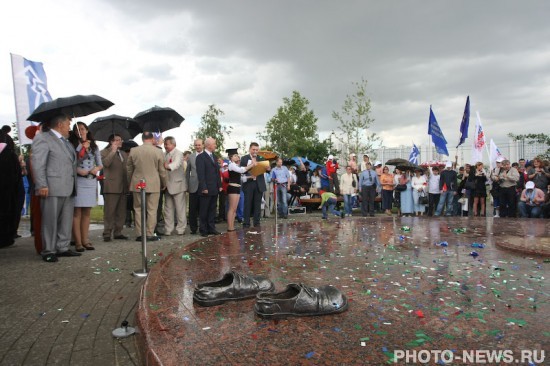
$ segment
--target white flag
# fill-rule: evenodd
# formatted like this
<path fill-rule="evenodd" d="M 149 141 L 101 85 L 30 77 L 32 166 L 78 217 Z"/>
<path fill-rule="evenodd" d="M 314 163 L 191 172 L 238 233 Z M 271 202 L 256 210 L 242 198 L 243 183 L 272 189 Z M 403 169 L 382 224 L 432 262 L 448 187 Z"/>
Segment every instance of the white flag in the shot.
<path fill-rule="evenodd" d="M 489 155 L 490 160 L 490 164 L 491 168 L 495 168 L 496 166 L 496 161 L 498 157 L 504 157 L 494 142 L 492 138 L 490 141 L 490 157 Z"/>
<path fill-rule="evenodd" d="M 29 144 L 33 142 L 25 136 L 25 129 L 32 123 L 26 119 L 41 103 L 52 100 L 47 88 L 47 78 L 42 63 L 28 60 L 19 55 L 11 54 L 12 70 L 18 132 L 19 140 L 21 144 Z"/>
<path fill-rule="evenodd" d="M 485 137 L 480 118 L 479 113 L 480 112 L 476 112 L 476 117 L 475 134 L 473 139 L 472 162 L 474 164 L 477 162 L 483 162 L 483 150 L 486 146 Z"/>

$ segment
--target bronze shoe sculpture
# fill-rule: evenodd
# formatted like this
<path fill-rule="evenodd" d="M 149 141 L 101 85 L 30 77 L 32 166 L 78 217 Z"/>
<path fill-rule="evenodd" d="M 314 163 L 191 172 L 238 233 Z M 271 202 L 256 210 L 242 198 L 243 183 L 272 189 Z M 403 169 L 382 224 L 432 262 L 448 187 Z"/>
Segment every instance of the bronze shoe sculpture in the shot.
<path fill-rule="evenodd" d="M 332 286 L 324 286 L 317 288 L 310 287 L 303 284 L 289 284 L 286 289 L 281 292 L 273 293 L 259 293 L 256 297 L 256 303 L 254 309 L 256 314 L 264 318 L 282 318 L 292 316 L 314 316 L 332 314 L 344 312 L 348 306 L 348 300 L 339 290 Z"/>
<path fill-rule="evenodd" d="M 274 290 L 274 284 L 268 279 L 262 276 L 247 276 L 234 271 L 225 274 L 221 280 L 214 282 L 204 283 L 196 285 L 193 296 L 194 302 L 201 306 L 205 307 L 218 305 L 226 302 L 253 298 L 260 292 L 269 292 Z"/>

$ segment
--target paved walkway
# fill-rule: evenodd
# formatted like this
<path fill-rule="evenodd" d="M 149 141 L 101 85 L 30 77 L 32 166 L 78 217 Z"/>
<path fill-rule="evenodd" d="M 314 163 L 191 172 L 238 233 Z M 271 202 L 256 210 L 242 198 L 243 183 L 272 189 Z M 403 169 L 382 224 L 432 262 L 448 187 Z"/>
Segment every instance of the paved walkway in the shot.
<path fill-rule="evenodd" d="M 97 250 L 84 252 L 81 257 L 69 258 L 63 257 L 56 263 L 45 263 L 35 252 L 33 239 L 28 230 L 28 221 L 22 221 L 19 234 L 25 236 L 17 239 L 15 245 L 0 250 L 0 365 L 140 365 L 134 337 L 121 340 L 114 339 L 111 334 L 127 318 L 131 326 L 135 324 L 135 311 L 141 287 L 145 281 L 130 274 L 141 267 L 141 244 L 135 241 L 134 229 L 124 229 L 124 233 L 132 239 L 126 241 L 116 240 L 105 244 L 101 239 L 102 225 L 93 225 L 90 237 Z M 198 236 L 186 235 L 179 237 L 171 237 L 149 245 L 149 257 L 153 262 L 199 238 Z"/>

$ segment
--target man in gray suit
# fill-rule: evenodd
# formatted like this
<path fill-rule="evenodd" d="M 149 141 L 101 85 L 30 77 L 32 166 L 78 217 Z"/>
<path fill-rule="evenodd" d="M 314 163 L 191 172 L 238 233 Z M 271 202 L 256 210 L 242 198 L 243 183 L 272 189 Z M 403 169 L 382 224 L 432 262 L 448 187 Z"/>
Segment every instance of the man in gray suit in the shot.
<path fill-rule="evenodd" d="M 78 256 L 82 254 L 69 249 L 74 209 L 74 198 L 76 191 L 76 172 L 77 162 L 75 149 L 68 141 L 71 119 L 66 115 L 60 114 L 43 124 L 43 131 L 34 138 L 32 146 L 33 153 L 31 159 L 36 194 L 41 198 L 42 225 L 41 229 L 43 246 L 41 256 L 45 262 L 58 262 L 57 257 L 66 257 Z"/>
<path fill-rule="evenodd" d="M 174 228 L 174 213 L 176 214 L 177 222 L 175 227 L 178 235 L 183 235 L 187 226 L 186 205 L 186 197 L 187 183 L 185 178 L 183 153 L 176 148 L 176 141 L 174 137 L 170 136 L 164 139 L 164 145 L 166 152 L 164 165 L 167 171 L 167 178 L 166 189 L 164 193 L 164 219 L 165 235 L 170 236 Z"/>
<path fill-rule="evenodd" d="M 191 234 L 196 234 L 198 229 L 199 207 L 199 196 L 198 187 L 199 185 L 196 167 L 196 157 L 203 152 L 204 145 L 202 139 L 195 139 L 194 144 L 195 152 L 190 155 L 187 164 L 186 178 L 188 183 L 189 201 L 189 211 L 188 220 L 191 232 Z"/>

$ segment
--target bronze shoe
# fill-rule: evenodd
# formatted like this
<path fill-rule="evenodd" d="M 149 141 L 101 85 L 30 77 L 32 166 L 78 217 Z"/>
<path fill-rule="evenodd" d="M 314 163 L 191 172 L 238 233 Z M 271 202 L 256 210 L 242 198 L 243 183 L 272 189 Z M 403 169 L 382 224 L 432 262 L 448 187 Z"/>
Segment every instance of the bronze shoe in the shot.
<path fill-rule="evenodd" d="M 196 285 L 193 296 L 194 302 L 201 306 L 205 307 L 218 305 L 230 301 L 236 301 L 255 297 L 260 292 L 269 292 L 274 290 L 274 284 L 268 279 L 262 276 L 247 276 L 234 271 L 225 274 L 223 278 L 219 281 L 200 284 Z"/>
<path fill-rule="evenodd" d="M 281 292 L 275 293 L 258 293 L 256 303 L 254 309 L 256 314 L 264 318 L 282 318 L 292 316 L 314 316 L 332 314 L 344 312 L 348 306 L 348 300 L 339 290 L 332 286 L 324 286 L 317 288 L 306 286 L 302 284 L 289 284 L 286 289 Z"/>

